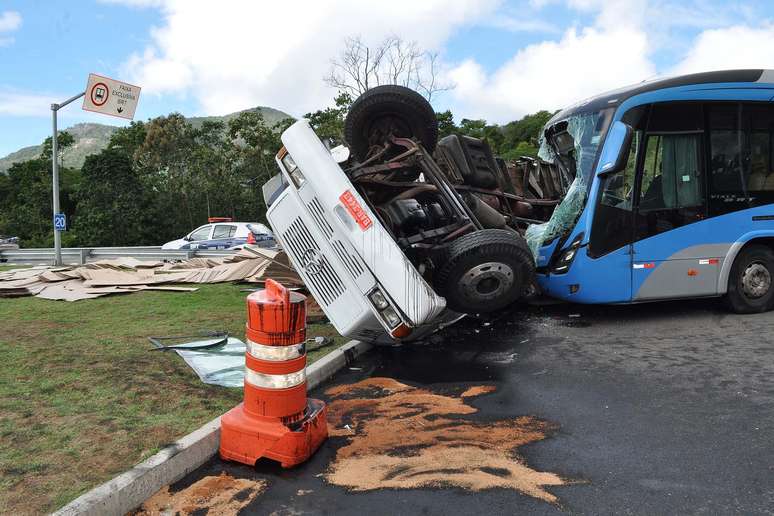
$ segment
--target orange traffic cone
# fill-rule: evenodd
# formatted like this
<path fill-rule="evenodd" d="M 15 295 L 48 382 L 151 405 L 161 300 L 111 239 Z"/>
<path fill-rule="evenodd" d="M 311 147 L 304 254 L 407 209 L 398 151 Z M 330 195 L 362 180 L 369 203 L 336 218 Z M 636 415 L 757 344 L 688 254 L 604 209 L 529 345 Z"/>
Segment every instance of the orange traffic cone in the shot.
<path fill-rule="evenodd" d="M 297 293 L 292 293 L 279 283 L 268 278 L 265 289 L 247 296 L 246 365 L 244 384 L 244 401 L 221 417 L 220 455 L 223 459 L 232 460 L 252 465 L 262 456 L 281 462 L 283 467 L 291 467 L 307 460 L 327 437 L 326 408 L 324 402 L 306 398 L 305 354 L 306 324 L 305 297 Z"/>

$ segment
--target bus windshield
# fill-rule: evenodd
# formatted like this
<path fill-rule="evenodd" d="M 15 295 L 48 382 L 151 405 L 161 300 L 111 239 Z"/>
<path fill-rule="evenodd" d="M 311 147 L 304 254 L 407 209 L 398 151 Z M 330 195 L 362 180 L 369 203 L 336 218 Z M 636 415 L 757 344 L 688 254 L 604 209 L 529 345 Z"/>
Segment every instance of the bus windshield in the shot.
<path fill-rule="evenodd" d="M 577 113 L 549 123 L 541 136 L 538 157 L 557 166 L 565 175 L 573 179 L 561 203 L 557 206 L 548 222 L 542 224 L 532 225 L 528 228 L 525 236 L 531 250 L 536 259 L 540 247 L 558 237 L 566 235 L 574 226 L 586 202 L 594 168 L 602 140 L 609 126 L 614 109 L 608 108 L 602 110 L 584 113 Z"/>

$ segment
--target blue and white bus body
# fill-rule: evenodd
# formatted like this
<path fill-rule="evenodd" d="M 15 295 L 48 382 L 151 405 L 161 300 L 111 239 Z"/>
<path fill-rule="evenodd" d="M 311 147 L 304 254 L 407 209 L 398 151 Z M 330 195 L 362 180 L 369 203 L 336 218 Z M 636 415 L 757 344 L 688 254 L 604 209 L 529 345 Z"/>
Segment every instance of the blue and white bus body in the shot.
<path fill-rule="evenodd" d="M 726 293 L 730 270 L 736 256 L 745 245 L 752 242 L 774 243 L 774 204 L 747 208 L 693 222 L 625 245 L 600 256 L 592 256 L 587 252 L 604 171 L 617 157 L 622 143 L 620 134 L 616 134 L 616 126 L 631 109 L 642 106 L 676 102 L 742 102 L 774 104 L 774 72 L 761 69 L 710 73 L 652 82 L 600 96 L 577 107 L 559 113 L 548 123 L 547 127 L 567 116 L 597 106 L 613 107 L 614 111 L 591 174 L 586 203 L 571 231 L 540 246 L 536 251 L 537 281 L 543 292 L 552 297 L 579 303 L 627 303 L 666 299 L 720 296 Z M 571 251 L 571 246 L 576 248 L 568 268 L 558 274 L 552 270 L 559 258 Z M 736 74 L 752 80 L 728 81 Z M 699 155 L 706 154 L 706 149 L 700 148 Z M 711 199 L 705 195 L 705 208 Z"/>

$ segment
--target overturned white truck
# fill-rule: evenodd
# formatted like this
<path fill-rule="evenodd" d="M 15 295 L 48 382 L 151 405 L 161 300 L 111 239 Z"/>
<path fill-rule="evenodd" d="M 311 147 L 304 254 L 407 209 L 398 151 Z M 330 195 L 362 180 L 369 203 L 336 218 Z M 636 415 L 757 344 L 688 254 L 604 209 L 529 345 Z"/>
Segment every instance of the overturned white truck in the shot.
<path fill-rule="evenodd" d="M 304 119 L 297 122 L 282 134 L 283 147 L 276 156 L 281 172 L 263 186 L 267 216 L 279 242 L 336 329 L 344 336 L 367 341 L 417 339 L 467 314 L 497 311 L 520 300 L 532 286 L 535 262 L 522 234 L 527 225 L 547 220 L 572 180 L 551 165 L 527 160 L 510 167 L 493 155 L 486 141 L 454 134 L 438 141 L 438 126 L 433 108 L 420 94 L 399 86 L 379 86 L 361 95 L 353 104 L 344 124 L 347 145 L 329 150 Z"/>

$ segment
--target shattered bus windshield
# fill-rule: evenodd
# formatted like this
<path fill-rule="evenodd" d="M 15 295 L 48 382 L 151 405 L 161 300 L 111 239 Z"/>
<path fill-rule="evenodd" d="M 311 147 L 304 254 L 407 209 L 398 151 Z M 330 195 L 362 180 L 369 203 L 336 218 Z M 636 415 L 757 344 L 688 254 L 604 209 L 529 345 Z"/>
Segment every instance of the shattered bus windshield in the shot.
<path fill-rule="evenodd" d="M 559 167 L 564 174 L 574 178 L 562 202 L 557 206 L 548 222 L 541 224 L 531 225 L 527 230 L 525 236 L 531 250 L 536 259 L 541 246 L 557 237 L 562 236 L 572 229 L 585 204 L 594 166 L 602 139 L 609 125 L 613 108 L 593 112 L 576 114 L 559 120 L 547 127 L 542 136 L 538 157 Z"/>

